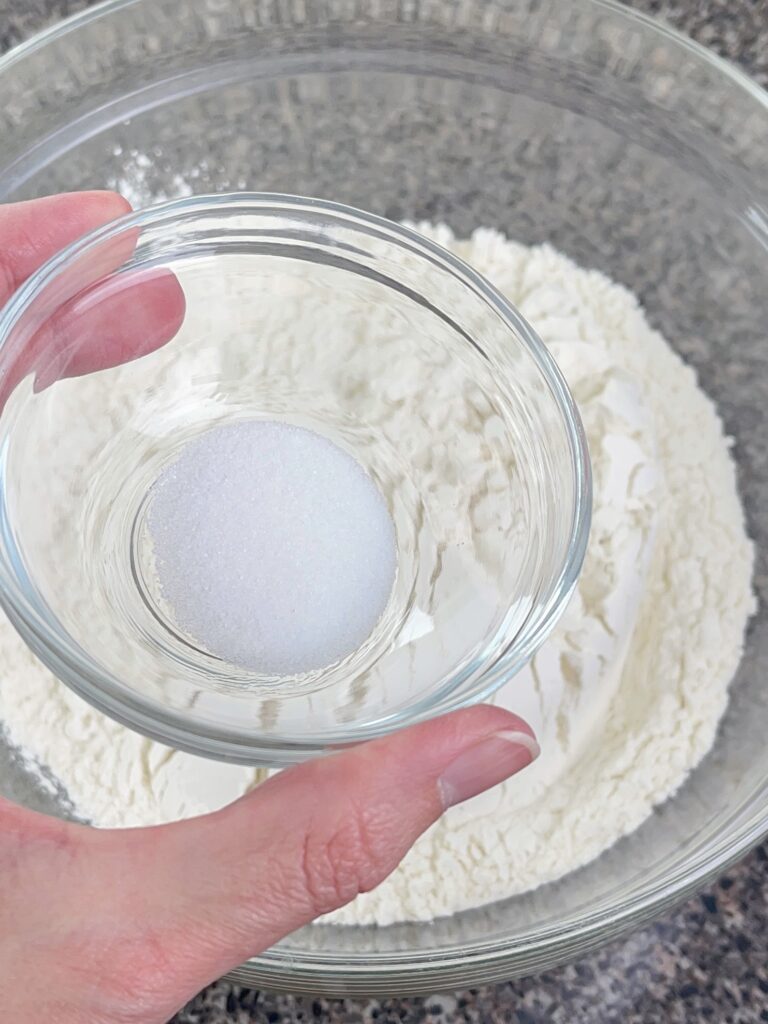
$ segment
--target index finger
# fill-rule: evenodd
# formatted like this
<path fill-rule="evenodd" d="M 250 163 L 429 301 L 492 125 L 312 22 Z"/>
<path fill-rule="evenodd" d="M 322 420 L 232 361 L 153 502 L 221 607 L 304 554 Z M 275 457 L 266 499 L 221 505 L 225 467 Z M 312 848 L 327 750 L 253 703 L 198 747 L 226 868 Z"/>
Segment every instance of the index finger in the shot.
<path fill-rule="evenodd" d="M 0 306 L 52 255 L 91 230 L 132 210 L 128 201 L 116 193 L 107 191 L 87 191 L 56 195 L 0 206 Z"/>
<path fill-rule="evenodd" d="M 138 237 L 132 229 L 119 234 L 112 245 L 101 248 L 98 262 L 88 265 L 85 278 L 68 281 L 70 297 L 31 335 L 7 350 L 0 386 L 0 407 L 21 380 L 34 372 L 38 390 L 64 377 L 93 372 L 133 360 L 156 349 L 174 337 L 183 320 L 186 302 L 179 282 L 170 271 L 159 269 L 108 276 L 129 258 Z M 0 207 L 0 299 L 7 299 L 47 258 L 83 234 L 131 210 L 124 198 L 111 192 L 85 192 L 60 195 Z"/>

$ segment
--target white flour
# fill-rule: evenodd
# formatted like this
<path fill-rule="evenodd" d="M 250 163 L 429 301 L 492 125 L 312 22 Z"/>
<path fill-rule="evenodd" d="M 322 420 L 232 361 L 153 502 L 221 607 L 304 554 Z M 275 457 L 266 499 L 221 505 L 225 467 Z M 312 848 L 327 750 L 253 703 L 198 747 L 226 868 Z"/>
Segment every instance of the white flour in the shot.
<path fill-rule="evenodd" d="M 753 553 L 745 535 L 732 462 L 714 407 L 697 387 L 694 375 L 647 324 L 633 296 L 598 273 L 580 269 L 546 245 L 530 249 L 507 241 L 492 230 L 478 230 L 470 241 L 457 242 L 446 228 L 421 227 L 487 276 L 535 326 L 560 363 L 579 404 L 588 434 L 595 475 L 595 507 L 589 552 L 576 595 L 559 628 L 528 669 L 514 678 L 495 700 L 527 717 L 538 733 L 544 754 L 532 768 L 495 790 L 453 810 L 420 841 L 391 879 L 333 917 L 347 923 L 425 919 L 494 901 L 561 876 L 593 858 L 643 821 L 654 805 L 671 795 L 710 747 L 741 652 L 745 625 L 753 606 L 750 585 Z M 250 789 L 260 779 L 257 771 L 196 759 L 141 738 L 93 711 L 37 664 L 7 623 L 0 623 L 0 715 L 12 741 L 61 780 L 79 813 L 103 826 L 136 825 L 168 821 L 218 807 Z M 456 443 L 449 418 L 447 443 Z"/>

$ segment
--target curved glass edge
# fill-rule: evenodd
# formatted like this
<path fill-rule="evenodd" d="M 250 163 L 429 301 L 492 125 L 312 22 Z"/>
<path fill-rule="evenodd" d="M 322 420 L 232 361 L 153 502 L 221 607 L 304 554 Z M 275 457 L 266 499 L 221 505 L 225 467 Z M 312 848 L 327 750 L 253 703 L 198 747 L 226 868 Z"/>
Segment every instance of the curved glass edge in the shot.
<path fill-rule="evenodd" d="M 0 356 L 11 331 L 38 294 L 63 269 L 124 230 L 160 225 L 191 211 L 254 212 L 265 214 L 316 213 L 379 233 L 396 245 L 405 246 L 458 277 L 494 309 L 526 348 L 550 390 L 560 413 L 570 453 L 574 488 L 574 502 L 563 565 L 524 641 L 489 666 L 487 679 L 467 693 L 459 694 L 448 685 L 441 694 L 413 705 L 408 725 L 479 702 L 495 691 L 526 663 L 555 625 L 576 583 L 586 551 L 591 517 L 591 470 L 586 437 L 578 410 L 556 362 L 530 325 L 485 278 L 456 256 L 414 230 L 354 207 L 314 198 L 273 193 L 241 192 L 187 197 L 169 201 L 127 214 L 95 229 L 55 254 L 24 283 L 0 312 Z M 0 554 L 0 603 L 32 651 L 62 680 L 98 710 L 157 741 L 200 756 L 249 765 L 285 766 L 322 754 L 330 747 L 347 746 L 384 735 L 405 723 L 387 719 L 338 734 L 329 731 L 316 743 L 288 735 L 275 740 L 229 730 L 202 727 L 187 721 L 183 715 L 131 692 L 118 678 L 84 661 L 81 651 L 57 627 L 50 614 L 27 597 L 17 582 L 5 536 Z"/>
<path fill-rule="evenodd" d="M 421 951 L 378 956 L 373 964 L 369 954 L 334 956 L 303 955 L 301 962 L 289 951 L 283 953 L 279 946 L 253 958 L 226 975 L 228 980 L 251 986 L 265 986 L 275 991 L 315 993 L 319 991 L 332 996 L 368 995 L 375 996 L 391 995 L 407 984 L 409 994 L 426 995 L 438 990 L 494 983 L 548 970 L 590 953 L 632 929 L 643 926 L 665 911 L 689 898 L 760 843 L 768 833 L 768 818 L 762 817 L 710 853 L 692 870 L 679 871 L 663 885 L 640 897 L 626 901 L 620 911 L 599 911 L 580 918 L 575 924 L 563 923 L 533 933 L 517 945 L 504 940 L 475 945 L 471 950 L 458 945 L 431 952 L 427 961 Z"/>
<path fill-rule="evenodd" d="M 712 67 L 764 106 L 768 108 L 768 91 L 763 88 L 743 70 L 662 20 L 646 13 L 629 7 L 619 0 L 585 0 L 597 10 L 602 10 L 627 22 L 640 24 Z M 57 21 L 18 44 L 0 58 L 0 75 L 9 70 L 13 65 L 48 45 L 101 19 L 144 2 L 144 0 L 101 0 L 91 6 Z"/>

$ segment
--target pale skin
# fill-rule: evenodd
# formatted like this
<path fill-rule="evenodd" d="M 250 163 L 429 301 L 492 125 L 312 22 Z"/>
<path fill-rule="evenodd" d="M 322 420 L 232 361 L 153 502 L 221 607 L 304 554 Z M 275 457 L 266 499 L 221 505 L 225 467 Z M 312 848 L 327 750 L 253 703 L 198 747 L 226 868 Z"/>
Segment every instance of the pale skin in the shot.
<path fill-rule="evenodd" d="M 0 799 L 0 994 L 5 1020 L 69 1024 L 163 1024 L 202 987 L 298 927 L 373 888 L 393 870 L 420 834 L 452 805 L 476 795 L 526 767 L 539 752 L 530 727 L 516 715 L 498 708 L 479 705 L 279 774 L 257 790 L 216 813 L 166 826 L 128 830 L 98 830 L 46 817 Z M 54 328 L 55 341 L 68 356 L 59 363 L 36 365 L 36 342 L 2 386 L 2 399 L 32 366 L 42 387 L 58 378 L 137 358 L 171 338 L 184 315 L 183 297 L 174 278 L 160 275 L 114 298 L 114 310 L 70 311 Z M 49 255 L 87 231 L 128 211 L 126 201 L 108 192 L 85 192 L 0 207 L 0 306 Z M 120 317 L 120 303 L 129 303 L 132 317 Z M 79 337 L 74 355 L 66 341 Z"/>

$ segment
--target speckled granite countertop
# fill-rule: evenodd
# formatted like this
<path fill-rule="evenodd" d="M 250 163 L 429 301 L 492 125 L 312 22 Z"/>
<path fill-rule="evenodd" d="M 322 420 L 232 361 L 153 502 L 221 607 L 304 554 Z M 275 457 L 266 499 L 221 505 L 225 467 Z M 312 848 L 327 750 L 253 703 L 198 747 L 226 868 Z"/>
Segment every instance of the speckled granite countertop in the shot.
<path fill-rule="evenodd" d="M 446 1024 L 457 1022 L 504 1022 L 508 1024 L 634 1024 L 714 1021 L 718 1024 L 750 1024 L 768 1020 L 768 848 L 767 844 L 750 855 L 710 889 L 652 925 L 594 955 L 562 969 L 528 979 L 424 999 L 396 998 L 379 1001 L 327 1000 L 270 995 L 221 982 L 204 991 L 174 1018 L 173 1024 L 241 1024 L 255 1020 L 278 1024 L 284 1021 L 396 1024 L 424 1021 Z M 634 6 L 658 16 L 744 68 L 764 86 L 768 86 L 768 0 L 632 0 Z M 87 6 L 89 0 L 0 0 L 0 53 L 48 23 Z"/>

